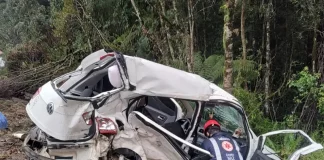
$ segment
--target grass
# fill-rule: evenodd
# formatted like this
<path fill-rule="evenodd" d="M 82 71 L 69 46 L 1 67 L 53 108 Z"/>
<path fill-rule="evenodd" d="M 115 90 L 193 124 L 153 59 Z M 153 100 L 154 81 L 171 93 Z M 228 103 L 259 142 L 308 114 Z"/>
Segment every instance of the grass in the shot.
<path fill-rule="evenodd" d="M 301 157 L 300 159 L 303 160 L 315 160 L 324 159 L 324 149 L 320 150 L 319 150 L 309 154 Z M 324 146 L 324 144 L 323 133 L 316 131 L 315 132 L 310 135 L 310 136 L 315 142 L 320 143 Z"/>
<path fill-rule="evenodd" d="M 289 134 L 285 134 L 283 135 L 279 135 L 267 137 L 265 144 L 272 149 L 277 153 L 278 153 L 279 157 L 283 159 L 283 160 L 288 159 L 289 156 L 297 150 L 307 146 L 310 144 L 308 140 L 304 139 L 303 136 L 299 135 Z M 302 160 L 313 160 L 324 159 L 324 149 L 322 149 L 301 157 L 299 158 Z M 311 134 L 312 139 L 319 143 L 320 143 L 324 146 L 323 140 L 321 139 L 319 134 L 315 133 Z"/>
<path fill-rule="evenodd" d="M 300 160 L 319 160 L 324 158 L 324 150 L 322 149 L 323 150 L 316 151 L 307 155 L 301 157 Z M 323 142 L 322 145 L 324 146 Z"/>

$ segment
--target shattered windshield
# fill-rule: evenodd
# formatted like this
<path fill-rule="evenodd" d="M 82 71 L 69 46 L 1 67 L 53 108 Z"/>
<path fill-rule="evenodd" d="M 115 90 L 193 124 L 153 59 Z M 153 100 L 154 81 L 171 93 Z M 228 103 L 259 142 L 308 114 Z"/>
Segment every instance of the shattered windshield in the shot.
<path fill-rule="evenodd" d="M 201 124 L 203 125 L 206 121 L 210 119 L 214 119 L 218 121 L 221 125 L 222 130 L 228 132 L 234 133 L 236 131 L 234 130 L 241 129 L 244 135 L 244 129 L 243 118 L 239 111 L 232 106 L 228 105 L 229 104 L 215 103 L 207 103 L 204 109 L 204 111 L 202 117 Z"/>

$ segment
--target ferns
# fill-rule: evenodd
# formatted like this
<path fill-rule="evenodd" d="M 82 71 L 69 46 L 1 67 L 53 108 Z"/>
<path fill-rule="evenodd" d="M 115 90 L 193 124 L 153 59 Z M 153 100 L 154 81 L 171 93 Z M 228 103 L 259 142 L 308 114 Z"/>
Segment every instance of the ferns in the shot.
<path fill-rule="evenodd" d="M 213 56 L 209 56 L 203 63 L 203 66 L 199 74 L 209 80 L 214 82 L 220 79 L 221 79 L 222 75 L 223 75 L 224 63 L 224 58 L 223 56 L 215 55 L 211 55 Z"/>
<path fill-rule="evenodd" d="M 224 67 L 224 63 L 225 59 L 223 55 L 217 55 L 215 54 L 210 56 L 206 59 L 203 61 L 201 56 L 197 54 L 196 56 L 195 54 L 194 68 L 194 72 L 211 81 L 218 84 L 218 85 L 222 85 L 223 81 Z M 234 78 L 238 84 L 242 83 L 241 79 L 242 80 L 249 81 L 255 80 L 259 75 L 258 69 L 257 71 L 256 69 L 257 65 L 254 61 L 250 60 L 244 60 L 238 59 L 233 61 L 233 74 Z"/>

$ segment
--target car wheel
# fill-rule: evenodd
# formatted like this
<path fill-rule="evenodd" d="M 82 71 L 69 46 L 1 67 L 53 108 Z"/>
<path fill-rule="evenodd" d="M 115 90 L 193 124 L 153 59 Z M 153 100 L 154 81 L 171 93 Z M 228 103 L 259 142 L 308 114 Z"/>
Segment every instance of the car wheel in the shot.
<path fill-rule="evenodd" d="M 108 153 L 108 159 L 111 160 L 142 160 L 140 156 L 135 152 L 129 149 L 125 148 L 119 148 L 114 150 L 113 149 L 112 153 Z"/>

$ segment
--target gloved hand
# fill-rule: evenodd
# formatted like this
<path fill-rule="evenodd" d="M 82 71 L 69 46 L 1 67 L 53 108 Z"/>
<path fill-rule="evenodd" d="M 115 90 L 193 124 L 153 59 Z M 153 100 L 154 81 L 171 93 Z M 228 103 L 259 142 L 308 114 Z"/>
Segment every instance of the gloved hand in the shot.
<path fill-rule="evenodd" d="M 242 134 L 243 131 L 242 128 L 237 128 L 234 132 L 232 136 L 236 138 L 240 138 Z"/>

